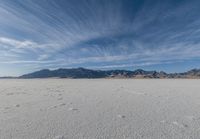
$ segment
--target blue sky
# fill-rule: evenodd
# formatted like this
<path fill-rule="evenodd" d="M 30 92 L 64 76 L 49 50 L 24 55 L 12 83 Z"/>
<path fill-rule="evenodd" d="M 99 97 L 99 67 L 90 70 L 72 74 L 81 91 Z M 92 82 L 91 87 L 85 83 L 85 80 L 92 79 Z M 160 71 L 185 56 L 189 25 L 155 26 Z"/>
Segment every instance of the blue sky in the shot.
<path fill-rule="evenodd" d="M 52 69 L 61 68 L 82 67 L 94 69 L 124 69 L 133 70 L 139 68 L 147 70 L 162 70 L 168 72 L 180 72 L 194 68 L 200 68 L 200 1 L 198 0 L 105 0 L 0 0 L 0 76 L 14 75 L 15 76 L 41 69 L 47 68 Z"/>

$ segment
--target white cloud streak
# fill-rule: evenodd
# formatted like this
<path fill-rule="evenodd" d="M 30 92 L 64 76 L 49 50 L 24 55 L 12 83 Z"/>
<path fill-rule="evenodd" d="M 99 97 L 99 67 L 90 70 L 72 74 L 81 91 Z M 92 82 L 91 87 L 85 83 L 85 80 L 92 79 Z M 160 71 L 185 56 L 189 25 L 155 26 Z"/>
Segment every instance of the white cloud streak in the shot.
<path fill-rule="evenodd" d="M 55 0 L 49 0 L 48 2 L 44 0 L 38 1 L 32 0 L 20 1 L 2 0 L 0 4 L 0 64 L 7 65 L 16 64 L 42 68 L 49 67 L 56 67 L 63 66 L 70 67 L 83 65 L 89 67 L 95 67 L 95 65 L 102 65 L 102 68 L 123 67 L 139 65 L 142 66 L 159 64 L 166 61 L 175 62 L 178 60 L 200 59 L 200 31 L 200 23 L 199 16 L 196 14 L 198 10 L 198 2 L 189 3 L 185 2 L 178 6 L 172 6 L 172 4 L 167 2 L 163 4 L 159 2 L 153 5 L 145 2 L 135 11 L 134 16 L 131 12 L 127 12 L 122 1 L 117 0 L 113 3 L 110 1 L 79 1 L 79 4 L 69 0 L 65 4 Z"/>

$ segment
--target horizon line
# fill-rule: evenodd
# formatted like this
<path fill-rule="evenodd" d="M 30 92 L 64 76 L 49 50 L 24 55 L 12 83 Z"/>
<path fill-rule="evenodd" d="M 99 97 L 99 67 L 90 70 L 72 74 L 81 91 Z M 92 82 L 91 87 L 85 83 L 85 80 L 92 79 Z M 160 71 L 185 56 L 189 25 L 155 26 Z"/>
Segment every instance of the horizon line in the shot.
<path fill-rule="evenodd" d="M 13 76 L 8 76 L 10 75 L 6 76 L 0 76 L 0 78 L 17 78 L 24 75 L 33 73 L 44 70 L 55 71 L 61 69 L 83 69 L 97 71 L 118 71 L 116 70 L 125 71 L 129 71 L 133 72 L 139 70 L 148 71 L 163 72 L 167 74 L 176 74 L 176 73 L 178 74 L 183 73 L 194 70 L 200 70 L 200 68 L 192 68 L 188 70 L 186 70 L 182 72 L 166 72 L 162 70 L 147 70 L 140 68 L 134 70 L 122 69 L 106 69 L 108 70 L 102 69 L 97 69 L 93 68 L 92 70 L 92 68 L 82 67 L 73 67 L 69 68 L 54 68 L 56 69 L 46 68 L 37 70 L 27 73 L 21 74 L 23 75 Z"/>

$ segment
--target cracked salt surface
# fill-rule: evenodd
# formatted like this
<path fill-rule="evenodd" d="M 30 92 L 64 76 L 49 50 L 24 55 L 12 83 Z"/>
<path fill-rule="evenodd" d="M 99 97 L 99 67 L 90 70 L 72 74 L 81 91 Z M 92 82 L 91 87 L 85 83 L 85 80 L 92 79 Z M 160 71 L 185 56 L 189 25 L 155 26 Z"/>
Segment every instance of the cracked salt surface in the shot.
<path fill-rule="evenodd" d="M 0 80 L 1 87 L 0 96 L 0 139 L 123 139 L 130 139 L 134 138 L 141 139 L 190 139 L 196 139 L 200 138 L 200 92 L 200 80 L 148 80 L 100 79 L 89 80 L 85 79 L 78 80 L 62 79 L 35 79 L 25 80 L 21 79 L 17 80 Z"/>

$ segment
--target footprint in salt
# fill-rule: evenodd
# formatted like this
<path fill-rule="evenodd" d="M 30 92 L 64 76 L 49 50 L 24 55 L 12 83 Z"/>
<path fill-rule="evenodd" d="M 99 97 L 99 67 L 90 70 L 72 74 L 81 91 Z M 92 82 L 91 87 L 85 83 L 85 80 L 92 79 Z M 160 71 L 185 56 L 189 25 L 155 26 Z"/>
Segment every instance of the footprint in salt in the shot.
<path fill-rule="evenodd" d="M 57 105 L 49 107 L 49 109 L 52 109 L 57 108 Z"/>
<path fill-rule="evenodd" d="M 10 109 L 10 107 L 5 107 L 5 109 Z"/>
<path fill-rule="evenodd" d="M 61 97 L 56 100 L 62 100 L 64 98 Z"/>
<path fill-rule="evenodd" d="M 186 124 L 183 124 L 183 125 L 185 128 L 190 127 Z"/>
<path fill-rule="evenodd" d="M 63 103 L 58 106 L 65 106 L 67 104 Z"/>
<path fill-rule="evenodd" d="M 125 117 L 125 115 L 120 115 L 120 114 L 116 116 L 119 118 L 120 118 L 124 119 Z"/>
<path fill-rule="evenodd" d="M 180 128 L 188 127 L 188 125 L 186 124 L 180 124 L 176 121 L 175 121 L 173 122 L 172 123 L 172 124 Z"/>
<path fill-rule="evenodd" d="M 6 94 L 7 96 L 14 95 L 14 93 L 8 93 Z"/>
<path fill-rule="evenodd" d="M 20 107 L 20 105 L 18 104 L 16 105 L 14 106 L 16 107 Z"/>
<path fill-rule="evenodd" d="M 119 95 L 118 98 L 121 98 L 123 96 Z"/>
<path fill-rule="evenodd" d="M 175 121 L 171 123 L 174 125 L 179 126 L 179 123 Z"/>
<path fill-rule="evenodd" d="M 79 109 L 73 108 L 72 107 L 67 110 L 71 111 L 77 111 Z"/>

